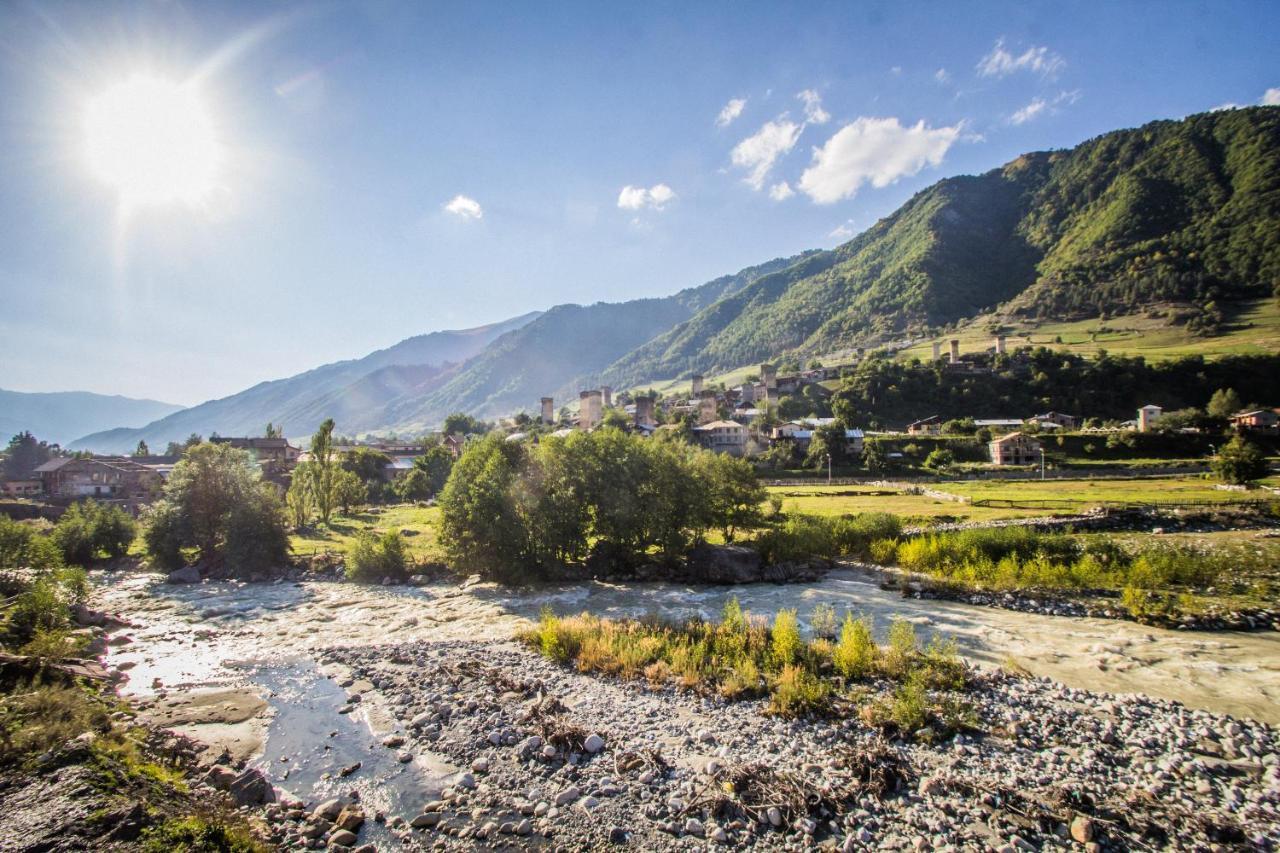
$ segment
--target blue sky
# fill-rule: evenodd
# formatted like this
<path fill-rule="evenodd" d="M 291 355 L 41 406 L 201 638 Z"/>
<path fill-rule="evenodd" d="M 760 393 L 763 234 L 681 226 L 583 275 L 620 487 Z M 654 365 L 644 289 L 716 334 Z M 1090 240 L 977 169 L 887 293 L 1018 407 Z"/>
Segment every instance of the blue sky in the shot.
<path fill-rule="evenodd" d="M 641 3 L 116 3 L 9 2 L 0 12 L 0 387 L 34 391 L 80 389 L 192 403 L 438 329 L 478 325 L 549 305 L 663 295 L 776 256 L 837 245 L 940 177 L 991 169 L 1027 150 L 1069 146 L 1111 129 L 1279 96 L 1278 3 Z M 214 189 L 198 203 L 177 201 L 122 210 L 120 193 L 85 166 L 85 105 L 114 84 L 138 74 L 176 82 L 198 77 L 200 98 L 222 150 Z"/>

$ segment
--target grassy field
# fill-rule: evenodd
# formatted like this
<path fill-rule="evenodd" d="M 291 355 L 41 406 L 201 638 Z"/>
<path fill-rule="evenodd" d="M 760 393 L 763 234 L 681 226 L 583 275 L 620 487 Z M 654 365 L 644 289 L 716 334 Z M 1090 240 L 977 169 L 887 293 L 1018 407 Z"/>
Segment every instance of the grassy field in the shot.
<path fill-rule="evenodd" d="M 437 559 L 439 555 L 437 539 L 440 511 L 438 507 L 426 507 L 409 504 L 384 507 L 376 507 L 349 515 L 336 515 L 328 528 L 315 527 L 289 537 L 294 555 L 307 556 L 325 551 L 344 552 L 361 531 L 370 530 L 382 532 L 391 530 L 412 531 L 404 537 L 408 556 L 416 560 Z"/>
<path fill-rule="evenodd" d="M 1196 337 L 1181 326 L 1171 326 L 1163 316 L 1154 318 L 1143 314 L 1117 316 L 1104 321 L 1098 319 L 1070 322 L 1037 324 L 1033 322 L 1006 323 L 1008 347 L 1041 346 L 1081 353 L 1093 353 L 1100 349 L 1119 355 L 1141 355 L 1152 361 L 1167 360 L 1189 355 L 1202 355 L 1208 358 L 1249 354 L 1270 355 L 1280 350 L 1280 312 L 1274 299 L 1244 303 L 1241 312 L 1227 318 L 1228 332 L 1214 337 Z M 944 335 L 941 339 L 959 338 L 962 352 L 971 352 L 993 346 L 989 328 L 996 320 L 991 317 L 980 317 L 956 333 Z M 903 357 L 932 358 L 931 343 L 923 343 L 903 351 Z"/>
<path fill-rule="evenodd" d="M 783 497 L 783 510 L 787 512 L 826 516 L 835 516 L 868 512 L 886 512 L 900 516 L 909 523 L 919 523 L 965 521 L 983 521 L 1043 515 L 1042 510 L 975 507 L 964 503 L 905 493 L 883 494 L 883 490 L 865 489 L 849 486 L 781 486 L 768 488 L 769 494 Z"/>
<path fill-rule="evenodd" d="M 990 499 L 1004 499 L 1017 501 L 1062 500 L 1079 502 L 1083 507 L 1092 503 L 1115 502 L 1171 502 L 1175 501 L 1224 503 L 1270 497 L 1270 493 L 1256 490 L 1246 493 L 1216 489 L 1214 481 L 1197 477 L 1168 477 L 1130 480 L 961 481 L 941 483 L 936 488 L 941 491 L 964 496 L 975 500 Z"/>

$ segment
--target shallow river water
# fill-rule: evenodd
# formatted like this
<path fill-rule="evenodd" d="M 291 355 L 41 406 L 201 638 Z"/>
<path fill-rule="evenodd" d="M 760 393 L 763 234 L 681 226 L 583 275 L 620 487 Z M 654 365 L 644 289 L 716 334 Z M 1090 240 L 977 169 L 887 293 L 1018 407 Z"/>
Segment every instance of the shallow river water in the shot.
<path fill-rule="evenodd" d="M 124 693 L 151 707 L 159 721 L 250 759 L 289 795 L 314 802 L 356 787 L 367 804 L 388 814 L 406 814 L 430 792 L 452 782 L 458 769 L 425 754 L 401 765 L 378 741 L 396 722 L 376 701 L 359 703 L 354 714 L 337 714 L 348 693 L 338 682 L 344 674 L 320 667 L 317 652 L 327 647 L 440 639 L 505 640 L 547 606 L 561 614 L 588 611 L 604 616 L 715 617 L 731 595 L 750 612 L 771 615 L 781 608 L 798 608 L 802 622 L 819 602 L 871 617 L 880 636 L 898 616 L 916 623 L 918 635 L 953 637 L 966 657 L 978 664 L 1000 665 L 1012 659 L 1032 672 L 1083 689 L 1120 693 L 1139 692 L 1210 710 L 1280 724 L 1280 634 L 1167 631 L 1119 621 L 1038 615 L 944 601 L 911 599 L 880 588 L 876 575 L 844 568 L 812 584 L 693 587 L 667 583 L 627 584 L 592 582 L 515 591 L 486 584 L 384 587 L 318 582 L 262 584 L 211 582 L 193 586 L 169 585 L 153 574 L 98 575 L 94 593 L 97 606 L 133 621 L 128 643 L 109 645 L 107 664 L 127 669 Z M 360 773 L 345 779 L 338 771 L 362 761 Z"/>

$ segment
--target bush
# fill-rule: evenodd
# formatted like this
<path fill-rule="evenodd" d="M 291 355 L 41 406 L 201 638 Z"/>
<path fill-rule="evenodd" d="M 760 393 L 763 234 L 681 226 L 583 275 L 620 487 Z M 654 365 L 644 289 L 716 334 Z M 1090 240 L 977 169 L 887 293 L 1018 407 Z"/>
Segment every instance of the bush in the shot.
<path fill-rule="evenodd" d="M 170 819 L 144 830 L 141 839 L 143 853 L 258 853 L 266 848 L 253 839 L 247 831 L 216 820 L 211 820 L 198 816 Z"/>
<path fill-rule="evenodd" d="M 71 504 L 56 524 L 52 533 L 53 539 L 62 552 L 65 562 L 86 565 L 95 561 L 104 555 L 109 558 L 116 558 L 125 554 L 137 534 L 137 524 L 130 515 L 119 507 L 101 504 L 89 500 Z"/>
<path fill-rule="evenodd" d="M 264 573 L 287 562 L 290 548 L 284 509 L 273 487 L 267 484 L 260 484 L 260 488 L 231 510 L 226 523 L 224 551 L 225 560 L 241 575 Z"/>
<path fill-rule="evenodd" d="M 771 632 L 770 660 L 775 668 L 782 668 L 797 661 L 804 644 L 800 635 L 796 611 L 783 609 L 776 614 Z"/>
<path fill-rule="evenodd" d="M 70 606 L 84 603 L 88 593 L 87 579 L 83 570 L 78 568 L 57 568 L 40 572 L 14 600 L 8 610 L 4 625 L 4 635 L 7 645 L 18 647 L 26 646 L 40 634 L 46 635 L 40 645 L 40 650 L 56 648 L 56 636 L 65 634 L 70 625 Z"/>
<path fill-rule="evenodd" d="M 804 668 L 788 664 L 782 670 L 775 682 L 769 706 L 770 713 L 791 717 L 806 713 L 818 713 L 826 710 L 829 703 L 830 687 Z"/>
<path fill-rule="evenodd" d="M 348 550 L 346 560 L 346 574 L 349 579 L 362 582 L 376 583 L 387 577 L 399 581 L 406 577 L 406 560 L 403 537 L 396 531 L 389 531 L 380 537 L 368 532 L 359 534 Z"/>
<path fill-rule="evenodd" d="M 810 628 L 813 635 L 818 638 L 829 639 L 834 639 L 837 632 L 837 626 L 835 609 L 830 604 L 820 603 L 814 607 L 810 617 Z"/>
<path fill-rule="evenodd" d="M 1266 477 L 1269 472 L 1269 464 L 1265 454 L 1260 446 L 1238 435 L 1225 444 L 1211 464 L 1214 474 L 1228 484 L 1243 485 Z"/>
<path fill-rule="evenodd" d="M 879 651 L 874 641 L 869 621 L 864 618 L 855 620 L 851 614 L 847 614 L 840 632 L 840 638 L 833 655 L 833 660 L 836 671 L 847 679 L 861 679 L 871 674 L 875 666 Z"/>

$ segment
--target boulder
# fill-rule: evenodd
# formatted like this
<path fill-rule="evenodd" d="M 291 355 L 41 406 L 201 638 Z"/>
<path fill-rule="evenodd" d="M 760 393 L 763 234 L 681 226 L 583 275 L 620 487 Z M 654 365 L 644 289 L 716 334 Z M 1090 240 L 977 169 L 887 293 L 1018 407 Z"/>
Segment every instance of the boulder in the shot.
<path fill-rule="evenodd" d="M 230 789 L 237 777 L 235 771 L 228 767 L 221 765 L 214 765 L 207 773 L 204 778 L 209 785 L 219 790 L 226 791 Z"/>
<path fill-rule="evenodd" d="M 238 805 L 245 806 L 257 805 L 274 802 L 276 798 L 273 787 L 262 773 L 258 769 L 248 768 L 236 777 L 228 790 Z"/>
<path fill-rule="evenodd" d="M 185 566 L 169 573 L 167 581 L 174 584 L 186 584 L 199 583 L 201 580 L 200 570 L 195 566 Z"/>
<path fill-rule="evenodd" d="M 695 547 L 687 553 L 683 574 L 684 578 L 691 582 L 713 584 L 740 584 L 761 580 L 763 564 L 759 552 L 743 546 L 727 545 L 720 546 L 704 544 Z"/>
<path fill-rule="evenodd" d="M 584 748 L 586 752 L 593 754 L 601 752 L 605 746 L 605 741 L 600 735 L 593 733 L 587 736 L 584 741 Z"/>

